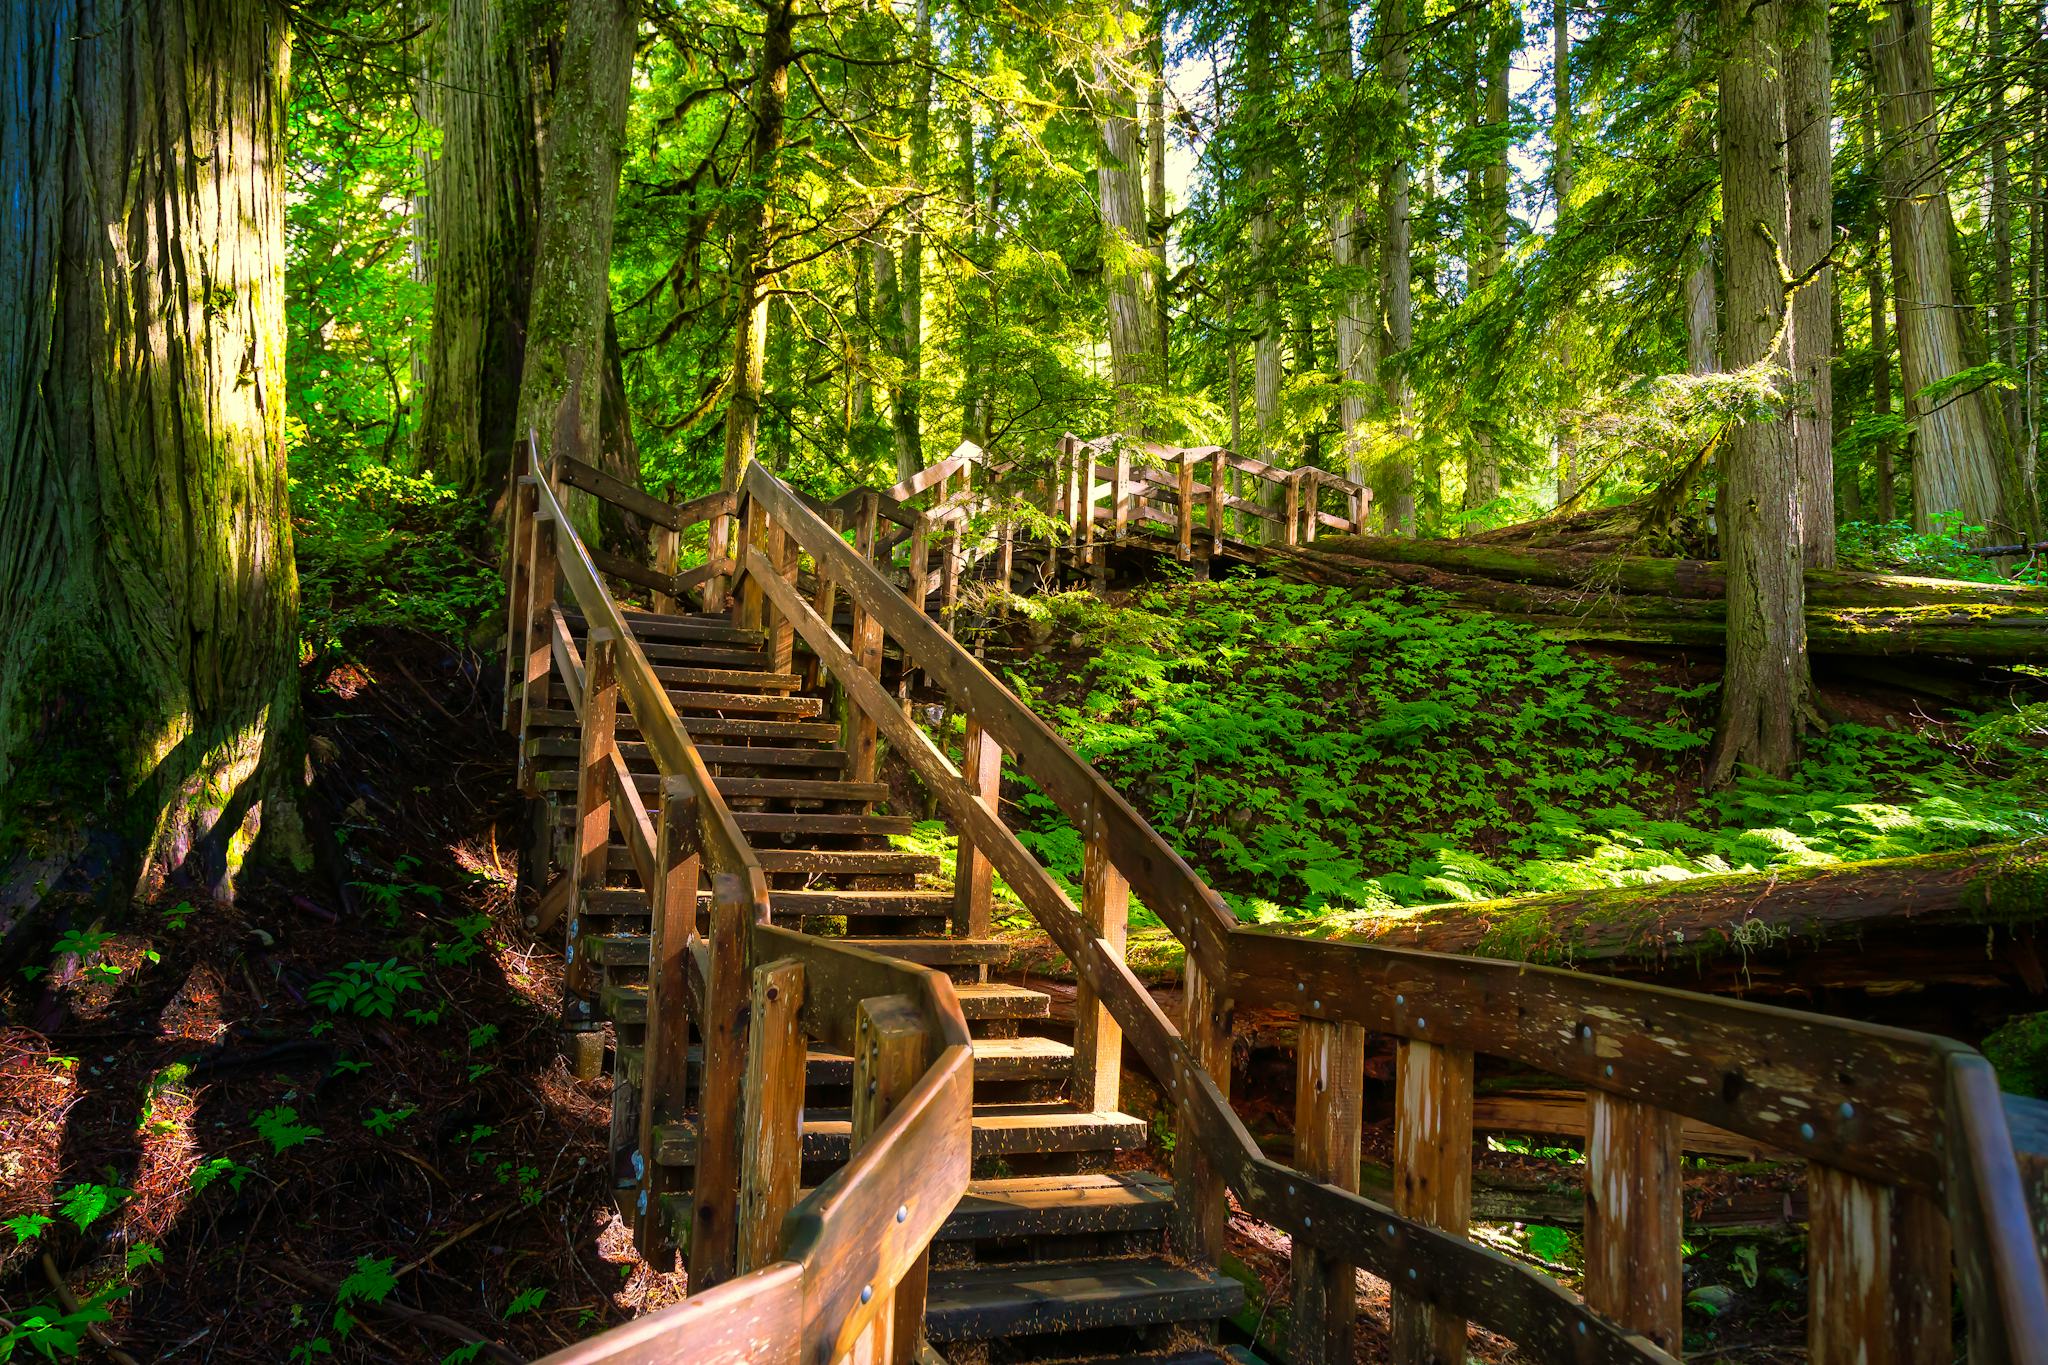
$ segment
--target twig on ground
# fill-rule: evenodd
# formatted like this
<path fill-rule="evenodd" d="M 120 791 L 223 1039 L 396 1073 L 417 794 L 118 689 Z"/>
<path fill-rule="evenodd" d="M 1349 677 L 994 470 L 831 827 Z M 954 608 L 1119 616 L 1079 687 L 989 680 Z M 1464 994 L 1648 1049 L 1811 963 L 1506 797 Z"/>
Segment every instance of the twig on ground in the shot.
<path fill-rule="evenodd" d="M 81 1311 L 81 1305 L 48 1253 L 40 1257 L 41 1267 L 66 1314 L 75 1315 Z M 86 1323 L 85 1332 L 119 1365 L 140 1365 L 134 1356 L 117 1346 L 97 1323 Z"/>

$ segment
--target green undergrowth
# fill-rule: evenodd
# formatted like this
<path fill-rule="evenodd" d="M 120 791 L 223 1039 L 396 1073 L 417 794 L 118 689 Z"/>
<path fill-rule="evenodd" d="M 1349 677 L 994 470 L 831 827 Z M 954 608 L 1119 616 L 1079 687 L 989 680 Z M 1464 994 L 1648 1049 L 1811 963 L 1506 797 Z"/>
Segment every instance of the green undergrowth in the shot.
<path fill-rule="evenodd" d="M 295 468 L 291 491 L 302 607 L 302 639 L 307 657 L 342 653 L 349 633 L 366 628 L 404 628 L 448 638 L 464 638 L 486 610 L 503 602 L 499 575 L 485 554 L 491 534 L 482 504 L 428 478 L 406 475 L 366 457 L 323 468 Z"/>
<path fill-rule="evenodd" d="M 1702 796 L 1697 785 L 1713 724 L 1716 690 L 1647 664 L 1589 655 L 1494 618 L 1455 612 L 1425 593 L 1368 594 L 1259 580 L 1175 584 L 1112 606 L 1082 591 L 1012 602 L 1038 646 L 1010 669 L 1010 682 L 1217 884 L 1243 919 L 1267 922 L 1546 892 L 1655 883 L 1714 873 L 1808 866 L 1956 849 L 2043 833 L 2048 774 L 2048 706 L 2032 705 L 1991 717 L 1958 714 L 1892 728 L 1840 723 L 1810 741 L 1808 758 L 1790 780 L 1745 779 L 1728 791 Z M 1032 850 L 1069 884 L 1080 881 L 1081 841 L 1050 801 L 1026 787 L 1008 792 Z"/>

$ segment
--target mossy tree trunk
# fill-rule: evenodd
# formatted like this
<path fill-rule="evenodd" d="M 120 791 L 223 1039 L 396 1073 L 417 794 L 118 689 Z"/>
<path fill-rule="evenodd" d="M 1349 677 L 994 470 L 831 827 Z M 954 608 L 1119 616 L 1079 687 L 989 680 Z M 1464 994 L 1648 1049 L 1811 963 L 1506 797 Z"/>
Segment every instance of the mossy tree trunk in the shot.
<path fill-rule="evenodd" d="M 1710 779 L 1721 784 L 1747 768 L 1783 776 L 1798 758 L 1810 688 L 1804 613 L 1799 476 L 1793 457 L 1790 426 L 1781 413 L 1742 423 L 1731 432 L 1722 450 L 1719 516 L 1726 568 L 1726 662 Z M 1729 370 L 1785 363 L 1789 322 L 1779 249 L 1788 240 L 1789 194 L 1786 164 L 1781 0 L 1722 0 L 1721 17 L 1727 54 L 1722 68 L 1720 126 L 1726 256 L 1724 359 Z"/>
<path fill-rule="evenodd" d="M 1335 369 L 1345 388 L 1339 406 L 1344 472 L 1354 482 L 1366 482 L 1366 424 L 1371 411 L 1370 386 L 1377 382 L 1379 325 L 1374 271 L 1370 268 L 1369 232 L 1357 185 L 1347 181 L 1333 191 L 1329 235 L 1332 273 L 1341 288 L 1334 325 Z M 1348 0 L 1317 0 L 1315 9 L 1323 80 L 1331 93 L 1332 104 L 1349 99 L 1357 81 Z M 1363 158 L 1357 119 L 1332 119 L 1325 133 L 1331 140 L 1329 163 L 1350 173 Z"/>
<path fill-rule="evenodd" d="M 1145 197 L 1145 156 L 1140 140 L 1138 118 L 1145 98 L 1139 81 L 1138 20 L 1120 8 L 1112 25 L 1113 43 L 1095 62 L 1098 135 L 1100 140 L 1097 176 L 1114 403 L 1113 423 L 1119 434 L 1135 438 L 1146 434 L 1145 414 L 1160 382 L 1156 351 L 1157 271 L 1149 250 Z"/>
<path fill-rule="evenodd" d="M 433 167 L 428 198 L 435 252 L 432 338 L 416 448 L 421 465 L 476 496 L 495 497 L 503 487 L 515 441 L 524 434 L 517 425 L 534 249 L 535 214 L 539 188 L 529 50 L 519 8 L 500 0 L 449 0 L 442 30 L 439 92 L 442 145 Z"/>
<path fill-rule="evenodd" d="M 603 415 L 607 368 L 606 339 L 611 310 L 610 259 L 637 25 L 636 0 L 581 0 L 569 10 L 547 131 L 529 315 L 516 433 L 535 432 L 543 459 L 555 453 L 557 441 L 573 442 L 572 455 L 638 485 L 638 471 L 618 468 L 620 451 L 607 451 Z M 584 496 L 573 513 L 579 521 L 595 514 L 594 500 Z"/>
<path fill-rule="evenodd" d="M 1791 297 L 1792 443 L 1798 469 L 1802 546 L 1807 565 L 1826 569 L 1836 563 L 1832 392 L 1834 272 L 1828 262 L 1834 246 L 1831 95 L 1832 61 L 1826 4 L 1802 4 L 1787 8 L 1785 92 L 1790 213 L 1785 253 L 1791 273 L 1803 281 Z"/>
<path fill-rule="evenodd" d="M 1411 87 L 1411 17 L 1408 0 L 1382 0 L 1378 11 L 1379 74 L 1389 101 L 1389 136 L 1393 150 L 1380 191 L 1383 228 L 1382 291 L 1388 359 L 1394 367 L 1391 397 L 1396 419 L 1394 447 L 1374 488 L 1386 531 L 1411 536 L 1416 530 L 1415 398 L 1408 370 L 1413 339 L 1413 282 L 1410 145 Z"/>
<path fill-rule="evenodd" d="M 764 381 L 766 336 L 773 272 L 770 256 L 779 165 L 785 138 L 789 75 L 794 58 L 794 33 L 800 14 L 798 0 L 770 0 L 764 9 L 765 26 L 751 102 L 753 129 L 739 214 L 733 236 L 733 287 L 737 317 L 732 375 L 726 418 L 723 488 L 736 490 L 757 450 Z"/>
<path fill-rule="evenodd" d="M 297 599 L 285 466 L 283 130 L 288 49 L 285 11 L 262 0 L 45 0 L 0 8 L 0 79 L 8 108 L 0 143 L 14 208 L 0 224 L 0 594 L 0 933 L 48 892 L 81 889 L 115 901 L 174 877 L 224 895 L 253 840 L 302 857 L 296 800 L 302 756 L 297 673 Z"/>

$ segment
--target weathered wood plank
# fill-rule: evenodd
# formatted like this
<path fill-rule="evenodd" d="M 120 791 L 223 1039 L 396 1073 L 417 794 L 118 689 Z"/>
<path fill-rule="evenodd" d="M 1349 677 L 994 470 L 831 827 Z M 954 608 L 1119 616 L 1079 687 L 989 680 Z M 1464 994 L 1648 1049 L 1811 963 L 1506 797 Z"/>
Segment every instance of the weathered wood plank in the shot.
<path fill-rule="evenodd" d="M 1474 1056 L 1469 1050 L 1404 1039 L 1397 1046 L 1397 1095 L 1394 1157 L 1395 1209 L 1436 1229 L 1462 1237 L 1470 1226 L 1472 1121 Z M 1466 1355 L 1466 1320 L 1424 1299 L 1405 1293 L 1397 1279 L 1391 1317 L 1392 1359 L 1396 1365 L 1463 1365 Z"/>
<path fill-rule="evenodd" d="M 721 1286 L 694 1293 L 683 1301 L 546 1356 L 538 1365 L 672 1365 L 685 1356 L 691 1365 L 802 1365 L 803 1267 L 794 1261 L 782 1261 Z"/>
<path fill-rule="evenodd" d="M 1074 1020 L 1073 1095 L 1078 1105 L 1091 1110 L 1115 1110 L 1119 1105 L 1123 1042 L 1121 1028 L 1084 978 L 1077 981 Z M 1085 931 L 1106 945 L 1115 956 L 1122 957 L 1127 937 L 1129 886 L 1113 864 L 1105 841 L 1098 835 L 1089 838 L 1085 852 L 1082 918 Z"/>
<path fill-rule="evenodd" d="M 1587 1096 L 1585 1295 L 1590 1305 L 1675 1354 L 1682 1347 L 1682 1283 L 1683 1183 L 1679 1115 L 1631 1100 L 1596 1092 Z"/>
<path fill-rule="evenodd" d="M 557 474 L 563 483 L 590 493 L 635 516 L 671 531 L 680 530 L 684 524 L 671 504 L 584 462 L 558 452 L 555 462 Z"/>
<path fill-rule="evenodd" d="M 855 1030 L 852 1139 L 855 1152 L 866 1146 L 891 1111 L 902 1102 L 924 1073 L 929 1046 L 921 1013 L 909 997 L 884 995 L 862 1001 Z M 922 1327 L 929 1262 L 928 1253 L 913 1264 L 900 1282 L 885 1291 L 894 1308 L 883 1308 L 874 1316 L 872 1360 L 904 1365 L 916 1358 Z"/>
<path fill-rule="evenodd" d="M 959 839 L 954 881 L 956 898 L 952 924 L 953 932 L 960 937 L 983 938 L 991 930 L 993 866 L 973 840 L 964 835 Z M 970 715 L 966 719 L 962 776 L 981 798 L 993 806 L 998 802 L 1003 756 L 1000 744 Z"/>
<path fill-rule="evenodd" d="M 661 805 L 654 848 L 648 945 L 648 1018 L 641 1067 L 642 1099 L 635 1145 L 642 1164 L 634 1218 L 635 1245 L 650 1262 L 665 1254 L 669 1244 L 668 1220 L 663 1216 L 664 1200 L 683 1191 L 680 1172 L 655 1160 L 656 1128 L 683 1119 L 686 1109 L 691 1008 L 689 968 L 696 931 L 696 903 L 702 865 L 694 850 L 694 798 L 683 781 L 670 778 Z"/>
<path fill-rule="evenodd" d="M 1306 1174 L 1351 1192 L 1359 1188 L 1366 1036 L 1358 1026 L 1304 1018 L 1296 1037 L 1297 1079 L 1293 1163 Z M 1292 1345 L 1295 1365 L 1351 1365 L 1355 1355 L 1356 1268 L 1342 1257 L 1342 1248 L 1305 1234 L 1295 1235 L 1292 1245 L 1293 1318 Z"/>
<path fill-rule="evenodd" d="M 737 1271 L 744 1275 L 781 1257 L 786 1219 L 799 1197 L 806 1044 L 800 1024 L 805 986 L 804 964 L 786 958 L 764 964 L 753 972 L 743 1116 L 748 1137 L 743 1146 Z"/>
<path fill-rule="evenodd" d="M 1809 1211 L 1808 1273 L 1809 1277 L 1808 1359 L 1814 1365 L 1894 1365 L 1897 1344 L 1892 1299 L 1893 1190 L 1888 1186 L 1818 1164 L 1809 1164 L 1806 1176 Z"/>

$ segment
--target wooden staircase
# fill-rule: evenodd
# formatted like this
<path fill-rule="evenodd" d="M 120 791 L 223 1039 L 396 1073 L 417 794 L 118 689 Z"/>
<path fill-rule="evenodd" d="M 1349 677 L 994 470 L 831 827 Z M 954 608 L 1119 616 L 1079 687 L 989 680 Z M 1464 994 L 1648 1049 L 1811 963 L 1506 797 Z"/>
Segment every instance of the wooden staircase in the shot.
<path fill-rule="evenodd" d="M 1075 1049 L 1049 1020 L 1049 996 L 990 978 L 1002 943 L 970 932 L 975 913 L 947 880 L 941 858 L 892 846 L 915 822 L 890 811 L 888 784 L 860 779 L 821 689 L 806 689 L 799 672 L 773 670 L 764 633 L 735 627 L 727 616 L 628 614 L 673 704 L 767 875 L 775 921 L 946 972 L 973 1033 L 972 1186 L 937 1234 L 924 1324 L 929 1342 L 963 1359 L 1156 1359 L 1191 1365 L 1220 1358 L 1204 1345 L 1243 1304 L 1243 1286 L 1219 1271 L 1182 1264 L 1165 1253 L 1172 1183 L 1140 1169 L 1117 1169 L 1119 1154 L 1145 1148 L 1147 1123 L 1117 1109 L 1114 1082 L 1100 1082 L 1093 1105 L 1075 1099 Z M 604 885 L 583 888 L 567 929 L 575 971 L 567 1017 L 581 1028 L 609 1021 L 614 1032 L 613 1168 L 622 1190 L 638 1184 L 638 1108 L 648 991 L 649 899 L 623 843 L 614 842 Z M 854 1057 L 812 1049 L 806 1057 L 801 1182 L 812 1188 L 850 1158 Z M 540 714 L 560 732 L 533 734 L 527 749 L 541 792 L 574 793 L 577 784 L 574 712 Z M 656 1126 L 655 1162 L 678 1169 L 695 1167 L 700 1139 L 696 1116 Z M 652 813 L 661 794 L 653 760 L 622 718 L 620 751 Z M 665 1232 L 678 1246 L 687 1242 L 692 1218 L 687 1194 L 666 1198 Z M 564 808 L 557 828 L 566 867 L 574 810 Z M 564 618 L 581 654 L 587 643 L 581 618 Z M 701 1047 L 692 1047 L 690 1076 L 701 1078 Z"/>

